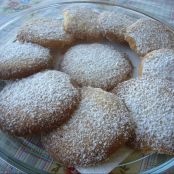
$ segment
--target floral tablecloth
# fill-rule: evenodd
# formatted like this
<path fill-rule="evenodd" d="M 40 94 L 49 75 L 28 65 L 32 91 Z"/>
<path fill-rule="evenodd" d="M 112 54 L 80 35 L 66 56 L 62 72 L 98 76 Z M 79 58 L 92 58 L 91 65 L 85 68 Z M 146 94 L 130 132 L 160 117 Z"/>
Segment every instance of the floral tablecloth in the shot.
<path fill-rule="evenodd" d="M 122 5 L 143 11 L 148 13 L 169 23 L 169 24 L 174 26 L 174 1 L 172 0 L 106 0 L 107 1 L 114 2 L 118 4 Z M 0 0 L 0 23 L 4 21 L 10 14 L 13 14 L 22 10 L 24 10 L 28 8 L 30 8 L 38 4 L 44 4 L 50 2 L 48 3 L 59 2 L 63 0 Z M 100 1 L 104 1 L 105 0 L 100 0 Z"/>
<path fill-rule="evenodd" d="M 174 27 L 174 0 L 109 0 L 118 4 L 133 8 L 138 10 L 143 11 L 168 23 L 169 24 Z M 49 3 L 57 2 L 61 2 L 60 1 L 50 0 L 0 0 L 0 25 L 6 21 L 9 17 L 23 10 L 34 7 L 38 5 Z M 0 156 L 0 173 L 23 173 L 23 172 L 14 167 L 7 162 L 2 158 Z M 71 174 L 76 174 L 77 172 L 73 169 L 72 168 L 68 168 L 63 171 L 63 173 L 65 172 Z M 125 171 L 128 170 L 123 168 L 122 170 L 113 172 L 111 173 L 116 174 L 123 174 L 121 173 L 129 174 L 129 173 Z M 172 168 L 167 171 L 164 173 L 173 174 L 174 172 L 174 168 Z M 57 173 L 59 169 L 59 168 L 55 169 L 54 173 Z"/>

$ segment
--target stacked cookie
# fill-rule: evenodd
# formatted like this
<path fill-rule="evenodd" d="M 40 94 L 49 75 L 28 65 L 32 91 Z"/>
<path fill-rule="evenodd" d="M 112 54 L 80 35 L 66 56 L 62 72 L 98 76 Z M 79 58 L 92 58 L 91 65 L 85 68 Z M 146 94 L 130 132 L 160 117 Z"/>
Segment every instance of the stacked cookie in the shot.
<path fill-rule="evenodd" d="M 26 136 L 36 134 L 41 134 L 43 144 L 53 158 L 66 165 L 81 166 L 85 166 L 94 165 L 101 161 L 105 160 L 119 148 L 131 140 L 131 146 L 134 148 L 149 151 L 155 151 L 161 153 L 174 154 L 174 85 L 173 81 L 174 71 L 174 33 L 167 27 L 159 22 L 149 19 L 136 19 L 127 15 L 116 12 L 99 12 L 92 9 L 78 7 L 74 8 L 66 9 L 64 13 L 64 20 L 55 18 L 41 18 L 33 19 L 27 22 L 18 30 L 16 42 L 10 42 L 0 48 L 0 80 L 12 80 L 3 89 L 0 93 L 0 125 L 1 129 L 16 136 Z M 139 55 L 142 61 L 139 67 L 139 79 L 133 79 L 133 67 L 127 55 L 114 47 L 111 43 L 118 42 L 122 44 L 128 43 L 133 50 Z M 59 66 L 58 70 L 53 70 L 55 58 L 50 51 L 57 49 L 62 50 L 65 52 Z M 101 42 L 106 39 L 111 42 L 110 44 Z"/>

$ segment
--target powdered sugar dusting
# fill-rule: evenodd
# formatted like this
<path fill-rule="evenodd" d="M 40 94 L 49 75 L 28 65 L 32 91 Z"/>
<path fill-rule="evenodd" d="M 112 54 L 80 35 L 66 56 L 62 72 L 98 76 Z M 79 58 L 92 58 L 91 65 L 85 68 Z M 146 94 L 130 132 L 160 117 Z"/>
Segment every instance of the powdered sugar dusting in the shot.
<path fill-rule="evenodd" d="M 35 43 L 41 44 L 41 45 L 50 47 L 51 46 L 60 46 L 60 47 L 71 44 L 73 41 L 74 40 L 72 36 L 64 31 L 63 22 L 63 20 L 62 19 L 52 18 L 36 18 L 26 22 L 20 29 L 18 32 L 17 37 L 20 41 L 34 42 Z"/>
<path fill-rule="evenodd" d="M 163 24 L 157 21 L 150 19 L 139 19 L 138 21 L 133 24 L 129 27 L 128 27 L 125 35 L 125 39 L 129 42 L 130 47 L 136 51 L 139 55 L 143 56 L 147 53 L 151 51 L 156 50 L 162 48 L 174 48 L 174 33 L 168 28 Z"/>
<path fill-rule="evenodd" d="M 98 21 L 100 28 L 100 29 L 102 33 L 108 40 L 113 41 L 123 42 L 124 40 L 124 35 L 126 31 L 126 28 L 135 22 L 137 19 L 134 18 L 124 14 L 121 14 L 117 12 L 104 12 L 99 15 Z"/>
<path fill-rule="evenodd" d="M 63 73 L 58 71 L 51 70 L 49 71 L 41 72 L 27 78 L 15 82 L 8 85 L 4 88 L 0 94 L 0 108 L 1 112 L 0 123 L 3 129 L 8 131 L 14 134 L 21 135 L 30 134 L 34 132 L 39 132 L 42 130 L 46 130 L 58 125 L 64 121 L 69 116 L 68 112 L 69 112 L 75 107 L 78 102 L 79 96 L 78 90 L 73 87 L 70 82 L 69 76 Z"/>
<path fill-rule="evenodd" d="M 72 116 L 71 119 L 62 126 L 42 137 L 43 143 L 56 160 L 62 162 L 66 165 L 77 165 L 81 166 L 92 165 L 96 164 L 99 161 L 106 159 L 111 151 L 111 147 L 115 150 L 126 141 L 129 137 L 131 133 L 131 125 L 130 116 L 124 104 L 121 100 L 117 99 L 115 95 L 104 91 L 98 88 L 84 87 L 82 90 L 82 99 L 78 108 Z"/>
<path fill-rule="evenodd" d="M 135 80 L 135 79 L 124 82 L 118 85 L 118 87 L 114 89 L 114 93 L 115 93 L 124 100 L 128 108 L 132 113 L 133 118 L 135 125 L 136 140 L 135 144 L 144 149 L 149 148 L 153 150 L 157 151 L 161 153 L 165 153 L 174 154 L 174 86 L 172 82 L 165 80 L 153 78 L 149 78 L 147 79 Z"/>
<path fill-rule="evenodd" d="M 17 42 L 13 42 L 11 43 L 7 43 L 7 44 L 0 47 L 0 60 L 2 64 L 4 63 L 18 61 L 19 64 L 21 62 L 19 61 L 24 61 L 26 58 L 26 60 L 31 59 L 34 61 L 41 59 L 47 60 L 49 56 L 49 51 L 48 49 L 35 44 L 29 43 L 24 43 L 24 44 Z"/>
<path fill-rule="evenodd" d="M 142 77 L 149 76 L 154 76 L 160 78 L 171 80 L 173 80 L 174 82 L 174 49 L 161 49 L 153 51 L 148 54 L 143 58 L 142 69 Z"/>
<path fill-rule="evenodd" d="M 27 43 L 22 44 L 18 42 L 10 42 L 0 47 L 0 78 L 3 79 L 13 78 L 13 76 L 20 75 L 21 72 L 25 72 L 29 75 L 36 71 L 35 69 L 39 69 L 37 70 L 49 68 L 51 60 L 51 57 L 48 49 L 41 46 L 35 44 Z M 26 72 L 29 71 L 31 72 Z"/>
<path fill-rule="evenodd" d="M 115 48 L 109 45 L 95 43 L 93 44 L 80 44 L 75 46 L 71 48 L 67 51 L 61 64 L 61 70 L 66 73 L 70 75 L 73 80 L 77 82 L 80 86 L 90 86 L 102 88 L 107 90 L 111 89 L 123 80 L 125 80 L 132 72 L 132 67 L 130 63 L 124 54 L 114 49 Z"/>
<path fill-rule="evenodd" d="M 95 9 L 78 7 L 77 8 L 67 9 L 64 12 L 64 27 L 65 31 L 73 35 L 75 38 L 79 39 L 88 40 L 86 41 L 95 40 L 99 40 L 102 38 L 99 27 L 98 22 L 98 17 L 99 13 L 94 10 Z"/>

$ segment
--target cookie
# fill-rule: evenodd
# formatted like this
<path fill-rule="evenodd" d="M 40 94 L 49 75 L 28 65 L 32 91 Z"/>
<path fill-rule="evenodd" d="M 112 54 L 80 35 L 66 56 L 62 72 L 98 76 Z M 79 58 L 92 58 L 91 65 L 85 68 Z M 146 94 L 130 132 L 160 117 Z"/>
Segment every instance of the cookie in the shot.
<path fill-rule="evenodd" d="M 11 83 L 4 87 L 0 94 L 0 125 L 3 130 L 8 132 L 14 135 L 21 136 L 32 135 L 36 133 L 40 133 L 42 131 L 48 131 L 60 125 L 64 122 L 69 118 L 71 113 L 78 104 L 79 96 L 79 91 L 71 84 L 69 76 L 61 72 L 53 70 L 49 70 L 47 71 L 41 72 L 34 75 L 18 81 Z"/>
<path fill-rule="evenodd" d="M 24 44 L 17 42 L 10 42 L 0 47 L 0 79 L 3 80 L 9 80 L 22 78 L 51 67 L 52 62 L 52 58 L 51 57 L 48 49 L 38 45 L 29 43 L 24 43 Z"/>
<path fill-rule="evenodd" d="M 94 43 L 92 44 L 80 44 L 70 48 L 65 54 L 60 66 L 61 70 L 62 71 L 70 75 L 71 78 L 81 86 L 89 86 L 101 88 L 107 90 L 109 90 L 116 86 L 118 83 L 130 77 L 132 73 L 132 68 L 131 64 L 127 58 L 126 55 L 116 50 L 113 46 L 105 44 Z"/>
<path fill-rule="evenodd" d="M 62 19 L 52 18 L 47 18 L 43 17 L 45 18 L 36 18 L 28 21 L 22 26 L 21 27 L 17 34 L 17 38 L 19 41 L 26 42 L 30 42 L 39 44 L 46 47 L 56 47 L 63 48 L 63 47 L 71 45 L 74 41 L 74 40 L 73 36 L 69 34 L 64 31 L 63 22 L 63 20 Z"/>
<path fill-rule="evenodd" d="M 174 81 L 174 49 L 158 49 L 160 50 L 155 50 L 149 53 L 145 56 L 144 56 L 142 61 L 139 67 L 139 75 L 140 79 L 142 77 L 153 76 L 157 78 L 161 78 L 165 79 L 172 80 Z"/>
<path fill-rule="evenodd" d="M 101 32 L 105 38 L 106 37 L 109 41 L 117 42 L 121 42 L 121 43 L 125 42 L 124 37 L 126 30 L 126 28 L 135 22 L 136 22 L 137 19 L 134 18 L 124 14 L 121 14 L 117 12 L 104 12 L 100 14 L 99 17 L 98 21 Z"/>
<path fill-rule="evenodd" d="M 102 89 L 89 87 L 84 87 L 81 92 L 82 94 L 82 99 L 78 108 L 73 114 L 71 118 L 64 124 L 51 132 L 47 134 L 42 136 L 42 140 L 43 144 L 48 151 L 54 159 L 68 166 L 85 166 L 94 165 L 100 161 L 104 160 L 115 151 L 128 140 L 131 132 L 131 122 L 129 112 L 122 101 L 117 98 L 116 96 L 111 93 L 103 91 Z"/>
<path fill-rule="evenodd" d="M 78 8 L 74 8 L 66 9 L 64 12 L 64 27 L 65 31 L 71 34 L 77 39 L 85 41 L 100 41 L 102 38 L 102 36 L 99 29 L 98 20 L 99 13 L 93 10 L 93 9 L 81 7 L 76 7 Z"/>
<path fill-rule="evenodd" d="M 174 48 L 174 33 L 167 27 L 163 24 L 157 21 L 150 19 L 139 19 L 139 20 L 130 26 L 126 29 L 125 39 L 129 44 L 130 46 L 138 55 L 143 56 L 149 52 L 155 50 L 163 48 Z"/>
<path fill-rule="evenodd" d="M 172 82 L 165 80 L 152 77 L 150 78 L 146 78 L 139 80 L 133 79 L 122 83 L 117 86 L 113 91 L 116 95 L 123 99 L 127 107 L 131 111 L 131 115 L 135 125 L 135 129 L 134 146 L 139 149 L 146 150 L 150 150 L 155 151 L 159 153 L 174 154 L 174 86 Z"/>

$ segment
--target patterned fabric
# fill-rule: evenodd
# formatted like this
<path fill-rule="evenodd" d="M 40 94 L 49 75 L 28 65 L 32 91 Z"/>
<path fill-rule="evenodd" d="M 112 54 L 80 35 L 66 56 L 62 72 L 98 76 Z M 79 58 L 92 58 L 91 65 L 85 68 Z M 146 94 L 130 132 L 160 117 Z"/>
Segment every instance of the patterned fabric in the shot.
<path fill-rule="evenodd" d="M 29 162 L 32 166 L 37 168 L 46 170 L 51 173 L 58 174 L 79 174 L 74 168 L 70 167 L 66 168 L 56 163 L 52 163 L 52 158 L 48 156 L 47 152 L 40 150 L 41 149 L 36 147 L 41 147 L 42 148 L 39 139 L 32 139 L 22 140 L 23 144 L 20 144 L 20 139 L 15 141 L 12 137 L 7 140 L 7 135 L 3 133 L 0 133 L 0 151 L 5 147 L 7 151 L 10 151 L 10 154 L 13 154 L 13 158 L 22 161 L 27 164 Z M 174 0 L 111 0 L 109 1 L 131 8 L 139 10 L 137 11 L 142 11 L 149 14 L 162 20 L 174 27 Z M 13 15 L 23 10 L 40 5 L 51 3 L 55 2 L 55 0 L 0 0 L 0 25 L 6 21 Z M 145 169 L 148 169 L 154 166 L 160 162 L 166 161 L 169 157 L 161 155 L 162 156 L 152 155 L 151 157 L 135 165 L 128 165 L 114 169 L 110 174 L 131 174 L 138 173 Z M 18 168 L 17 162 L 11 158 L 5 157 L 3 153 L 0 152 L 0 169 L 0 173 L 4 173 L 8 174 L 15 173 L 20 173 L 18 174 L 24 173 L 20 170 L 16 168 Z M 131 159 L 133 156 L 135 159 L 142 156 L 142 154 L 138 152 L 133 152 L 135 153 L 131 155 Z M 174 167 L 164 173 L 168 174 L 174 174 Z M 27 171 L 27 166 L 24 165 L 21 167 L 26 169 Z M 125 162 L 130 160 L 128 156 Z M 31 150 L 28 149 L 25 147 L 31 147 Z M 39 154 L 39 156 L 35 156 L 34 154 Z M 32 151 L 34 149 L 38 152 Z M 29 170 L 28 168 L 28 173 L 30 173 Z M 34 155 L 29 155 L 33 153 Z"/>
<path fill-rule="evenodd" d="M 147 13 L 151 15 L 169 23 L 169 24 L 174 26 L 174 1 L 172 0 L 108 0 L 109 2 L 113 2 L 119 5 L 122 5 L 131 8 L 139 10 L 139 11 Z M 4 20 L 9 14 L 13 13 L 18 12 L 25 9 L 30 8 L 33 6 L 34 6 L 39 3 L 40 4 L 46 4 L 50 3 L 59 2 L 63 0 L 56 0 L 58 1 L 52 0 L 0 0 L 0 21 Z M 91 1 L 93 0 L 88 0 Z"/>

